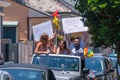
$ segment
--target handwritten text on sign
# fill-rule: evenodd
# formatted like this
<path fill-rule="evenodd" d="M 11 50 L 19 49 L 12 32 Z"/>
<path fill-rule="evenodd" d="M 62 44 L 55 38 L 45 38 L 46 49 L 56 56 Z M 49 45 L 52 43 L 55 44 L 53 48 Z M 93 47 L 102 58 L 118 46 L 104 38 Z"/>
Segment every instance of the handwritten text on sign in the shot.
<path fill-rule="evenodd" d="M 64 18 L 62 19 L 63 29 L 65 33 L 65 34 L 70 33 L 81 32 L 88 31 L 88 27 L 84 27 L 84 25 L 82 21 L 81 22 L 81 17 L 77 17 L 75 18 Z"/>
<path fill-rule="evenodd" d="M 51 21 L 47 21 L 49 22 L 46 22 L 33 26 L 33 30 L 34 38 L 35 41 L 39 41 L 40 37 L 43 33 L 45 33 L 49 35 L 49 37 L 52 36 L 53 32 L 52 25 Z"/>

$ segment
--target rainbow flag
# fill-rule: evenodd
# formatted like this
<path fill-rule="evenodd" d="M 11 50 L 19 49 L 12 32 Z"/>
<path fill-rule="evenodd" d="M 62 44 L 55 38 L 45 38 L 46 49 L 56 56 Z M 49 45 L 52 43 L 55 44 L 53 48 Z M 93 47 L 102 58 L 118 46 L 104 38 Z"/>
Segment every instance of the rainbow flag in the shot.
<path fill-rule="evenodd" d="M 84 56 L 87 57 L 93 57 L 94 55 L 93 50 L 92 50 L 88 48 L 84 48 Z"/>

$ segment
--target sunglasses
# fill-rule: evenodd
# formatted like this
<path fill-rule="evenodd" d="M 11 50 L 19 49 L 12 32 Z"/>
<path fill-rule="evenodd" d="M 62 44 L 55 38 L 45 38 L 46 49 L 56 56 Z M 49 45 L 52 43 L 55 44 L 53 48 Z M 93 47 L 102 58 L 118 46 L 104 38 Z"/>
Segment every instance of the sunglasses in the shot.
<path fill-rule="evenodd" d="M 46 41 L 47 39 L 48 38 L 43 38 L 41 39 Z"/>

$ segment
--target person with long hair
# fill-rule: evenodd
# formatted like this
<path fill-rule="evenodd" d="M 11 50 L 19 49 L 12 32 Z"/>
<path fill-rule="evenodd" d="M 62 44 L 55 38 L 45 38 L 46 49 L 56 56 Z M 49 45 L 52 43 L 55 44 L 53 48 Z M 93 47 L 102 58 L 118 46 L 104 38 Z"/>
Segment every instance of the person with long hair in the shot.
<path fill-rule="evenodd" d="M 47 49 L 48 39 L 48 35 L 44 33 L 44 34 L 41 35 L 40 40 L 37 44 L 35 51 L 36 55 L 38 53 L 43 54 L 47 54 Z"/>
<path fill-rule="evenodd" d="M 50 39 L 48 42 L 48 46 L 47 44 L 48 51 L 47 49 L 48 53 L 55 54 L 56 54 L 57 48 L 55 44 L 54 43 L 53 39 Z"/>
<path fill-rule="evenodd" d="M 40 40 L 37 44 L 35 49 L 35 53 L 45 54 L 52 53 L 56 53 L 56 46 L 54 44 L 53 40 L 57 32 L 57 30 L 55 30 L 54 34 L 50 37 L 47 36 L 49 35 L 45 33 L 41 35 Z"/>
<path fill-rule="evenodd" d="M 57 54 L 65 54 L 66 55 L 71 54 L 71 52 L 67 47 L 66 41 L 61 41 L 59 44 L 59 46 L 57 50 Z"/>

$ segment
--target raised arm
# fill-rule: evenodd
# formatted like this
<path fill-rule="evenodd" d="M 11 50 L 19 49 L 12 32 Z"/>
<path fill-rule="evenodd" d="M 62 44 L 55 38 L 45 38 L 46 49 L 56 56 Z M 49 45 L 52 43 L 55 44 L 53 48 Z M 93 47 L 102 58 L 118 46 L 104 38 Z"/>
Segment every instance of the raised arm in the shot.
<path fill-rule="evenodd" d="M 53 34 L 49 39 L 50 40 L 54 39 L 57 33 L 57 28 Z"/>
<path fill-rule="evenodd" d="M 56 54 L 57 50 L 57 48 L 55 44 L 53 49 L 49 47 L 47 48 L 49 49 L 51 53 Z"/>

